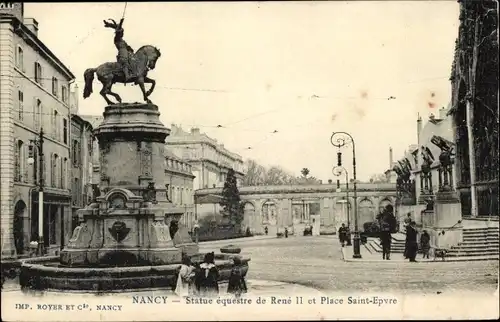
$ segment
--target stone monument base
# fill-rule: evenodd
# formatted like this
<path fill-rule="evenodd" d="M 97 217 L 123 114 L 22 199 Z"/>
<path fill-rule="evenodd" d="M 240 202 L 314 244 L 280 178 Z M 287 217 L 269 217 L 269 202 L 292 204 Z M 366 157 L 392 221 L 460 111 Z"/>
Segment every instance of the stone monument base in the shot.
<path fill-rule="evenodd" d="M 461 205 L 457 192 L 453 191 L 445 191 L 436 193 L 435 201 L 433 210 L 427 210 L 423 212 L 423 229 L 427 230 L 431 238 L 431 245 L 440 248 L 448 249 L 459 244 L 463 239 L 463 226 L 461 223 L 462 218 Z"/>

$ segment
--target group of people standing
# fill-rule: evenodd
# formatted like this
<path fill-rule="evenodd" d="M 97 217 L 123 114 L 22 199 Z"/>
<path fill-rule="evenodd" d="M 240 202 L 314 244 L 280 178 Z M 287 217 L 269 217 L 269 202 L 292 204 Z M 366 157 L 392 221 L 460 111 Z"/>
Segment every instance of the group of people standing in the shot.
<path fill-rule="evenodd" d="M 196 266 L 192 264 L 190 257 L 183 255 L 181 266 L 177 281 L 175 292 L 178 296 L 185 297 L 189 296 L 210 297 L 217 297 L 219 294 L 219 286 L 218 282 L 220 277 L 219 271 L 215 263 L 215 256 L 214 252 L 205 254 L 203 262 Z M 233 257 L 233 265 L 228 283 L 227 293 L 232 294 L 238 298 L 241 294 L 247 292 L 247 287 L 241 265 L 242 263 L 240 257 Z"/>
<path fill-rule="evenodd" d="M 404 255 L 405 259 L 409 259 L 410 262 L 416 262 L 416 258 L 419 248 L 418 235 L 418 231 L 416 228 L 416 223 L 411 218 L 411 213 L 408 213 L 407 217 L 404 222 L 406 230 L 406 235 Z M 429 258 L 430 244 L 430 236 L 426 230 L 423 231 L 420 237 L 420 249 L 423 255 L 423 258 Z"/>

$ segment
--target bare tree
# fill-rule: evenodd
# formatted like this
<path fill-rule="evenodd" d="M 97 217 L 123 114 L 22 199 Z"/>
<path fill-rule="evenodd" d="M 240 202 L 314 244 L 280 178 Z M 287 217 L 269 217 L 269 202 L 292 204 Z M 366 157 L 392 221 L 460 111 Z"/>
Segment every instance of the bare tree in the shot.
<path fill-rule="evenodd" d="M 245 161 L 246 173 L 244 179 L 243 177 L 242 185 L 245 186 L 253 186 L 260 185 L 264 184 L 264 178 L 266 171 L 265 167 L 259 164 L 254 160 L 249 159 Z"/>

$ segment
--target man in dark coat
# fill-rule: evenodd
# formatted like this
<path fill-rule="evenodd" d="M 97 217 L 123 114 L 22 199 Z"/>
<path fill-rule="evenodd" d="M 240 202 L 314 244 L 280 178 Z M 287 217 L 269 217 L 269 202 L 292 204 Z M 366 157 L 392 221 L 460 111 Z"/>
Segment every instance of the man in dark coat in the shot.
<path fill-rule="evenodd" d="M 344 223 L 342 223 L 341 227 L 340 227 L 338 232 L 339 238 L 340 244 L 341 242 L 342 247 L 344 247 L 346 240 L 346 228 Z"/>
<path fill-rule="evenodd" d="M 389 223 L 385 222 L 382 222 L 380 234 L 380 238 L 382 246 L 383 258 L 383 259 L 388 260 L 390 259 L 390 254 L 392 237 L 391 234 Z"/>
<path fill-rule="evenodd" d="M 415 227 L 416 227 L 416 224 L 413 220 L 408 227 L 407 225 L 406 240 L 407 246 L 406 255 L 410 262 L 416 262 L 416 258 L 418 250 L 418 244 L 417 239 L 418 233 Z"/>
<path fill-rule="evenodd" d="M 240 257 L 235 257 L 233 260 L 233 266 L 228 283 L 227 293 L 235 295 L 238 299 L 242 293 L 247 293 L 247 287 L 245 279 L 243 275 L 243 271 L 241 267 L 242 263 Z"/>

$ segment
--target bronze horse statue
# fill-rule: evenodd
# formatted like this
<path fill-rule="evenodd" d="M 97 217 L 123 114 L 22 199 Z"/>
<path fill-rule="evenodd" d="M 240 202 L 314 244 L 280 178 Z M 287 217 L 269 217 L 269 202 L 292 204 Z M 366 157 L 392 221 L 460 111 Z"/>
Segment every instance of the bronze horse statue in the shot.
<path fill-rule="evenodd" d="M 131 55 L 130 59 L 135 71 L 131 78 L 124 82 L 124 72 L 119 62 L 107 62 L 102 64 L 96 68 L 89 68 L 84 72 L 85 86 L 83 96 L 85 98 L 89 97 L 93 91 L 92 85 L 94 78 L 94 72 L 103 86 L 100 93 L 109 105 L 115 104 L 106 95 L 111 95 L 120 103 L 122 102 L 121 97 L 117 94 L 111 91 L 112 86 L 116 83 L 120 82 L 125 84 L 130 83 L 138 84 L 142 90 L 144 102 L 151 103 L 149 98 L 155 87 L 156 81 L 147 77 L 148 71 L 154 69 L 157 61 L 161 54 L 159 49 L 149 44 L 138 49 L 135 53 Z M 151 84 L 151 88 L 146 92 L 144 83 Z"/>

